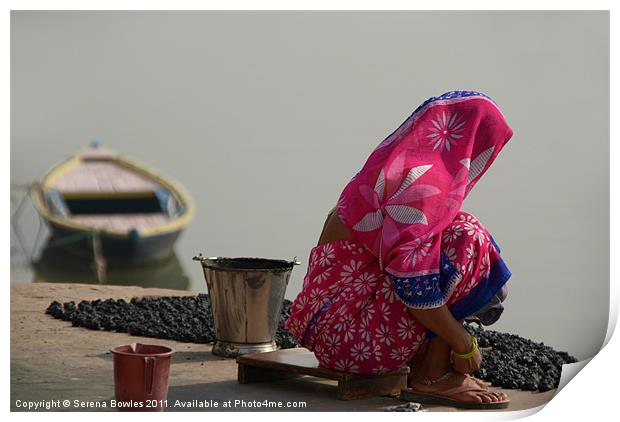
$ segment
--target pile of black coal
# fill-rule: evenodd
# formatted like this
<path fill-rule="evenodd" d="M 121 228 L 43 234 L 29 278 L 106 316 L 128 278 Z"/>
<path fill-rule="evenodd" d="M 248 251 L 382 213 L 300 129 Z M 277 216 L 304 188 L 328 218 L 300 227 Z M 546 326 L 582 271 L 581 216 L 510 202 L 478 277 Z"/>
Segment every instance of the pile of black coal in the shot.
<path fill-rule="evenodd" d="M 283 325 L 290 315 L 291 311 L 292 302 L 285 299 L 282 308 L 280 316 L 280 320 L 278 328 L 276 333 L 275 340 L 278 345 L 283 349 L 288 348 L 293 348 L 297 346 L 295 337 L 286 329 Z"/>
<path fill-rule="evenodd" d="M 195 296 L 173 297 L 156 297 L 134 298 L 128 302 L 123 299 L 116 300 L 112 299 L 88 301 L 82 301 L 76 305 L 73 301 L 62 304 L 56 301 L 52 302 L 45 312 L 56 318 L 72 322 L 72 325 L 95 330 L 126 332 L 132 335 L 197 343 L 210 343 L 215 339 L 211 306 L 209 295 L 205 294 Z M 277 330 L 276 341 L 281 348 L 288 348 L 295 347 L 295 339 L 282 325 L 290 313 L 291 301 L 285 300 L 282 308 L 280 325 Z"/>
<path fill-rule="evenodd" d="M 126 332 L 132 335 L 196 343 L 209 343 L 215 340 L 210 299 L 208 294 L 200 294 L 196 296 L 132 298 L 129 302 L 122 299 L 114 299 L 74 302 L 60 303 L 54 300 L 45 312 L 56 318 L 72 322 L 73 326 L 77 326 L 95 330 Z M 545 391 L 558 387 L 562 364 L 576 362 L 575 358 L 564 352 L 557 352 L 550 347 L 515 335 L 482 329 L 477 323 L 466 323 L 466 328 L 477 337 L 484 358 L 482 366 L 473 375 L 503 388 L 536 391 Z M 275 341 L 281 349 L 296 347 L 295 338 L 281 325 L 289 317 L 292 303 L 284 299 Z"/>
<path fill-rule="evenodd" d="M 558 387 L 563 364 L 577 362 L 576 358 L 565 352 L 558 352 L 543 343 L 537 343 L 513 334 L 502 333 L 490 330 L 485 330 L 476 323 L 466 323 L 465 327 L 473 335 L 477 337 L 483 358 L 482 366 L 473 375 L 491 383 L 496 386 L 508 389 L 520 389 L 530 391 L 547 391 Z"/>

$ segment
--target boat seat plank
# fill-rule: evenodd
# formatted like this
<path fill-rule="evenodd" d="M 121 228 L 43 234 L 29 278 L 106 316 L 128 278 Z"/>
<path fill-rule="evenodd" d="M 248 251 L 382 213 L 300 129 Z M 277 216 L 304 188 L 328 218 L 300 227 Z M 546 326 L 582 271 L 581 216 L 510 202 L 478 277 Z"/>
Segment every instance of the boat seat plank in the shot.
<path fill-rule="evenodd" d="M 166 223 L 170 220 L 166 215 L 159 213 L 150 213 L 146 214 L 120 214 L 90 215 L 86 214 L 80 215 L 73 215 L 71 218 L 77 223 L 97 228 L 102 230 L 106 229 L 108 230 L 125 232 L 134 229 L 140 230 L 155 227 Z"/>

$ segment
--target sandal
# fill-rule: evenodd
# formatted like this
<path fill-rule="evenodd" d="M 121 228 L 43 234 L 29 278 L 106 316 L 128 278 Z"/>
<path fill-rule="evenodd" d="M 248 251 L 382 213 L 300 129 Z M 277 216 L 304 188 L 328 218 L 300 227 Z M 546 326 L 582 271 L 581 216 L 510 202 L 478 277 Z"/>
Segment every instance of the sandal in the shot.
<path fill-rule="evenodd" d="M 484 402 L 473 402 L 454 399 L 450 397 L 456 395 L 467 392 L 489 392 L 493 394 L 498 394 L 487 388 L 482 388 L 474 377 L 466 376 L 465 381 L 463 385 L 442 391 L 441 394 L 428 392 L 416 391 L 412 387 L 401 391 L 400 396 L 402 400 L 420 403 L 422 404 L 448 406 L 466 409 L 500 409 L 507 408 L 510 402 L 509 399 L 502 401 L 492 402 L 488 403 Z M 448 372 L 441 377 L 435 380 L 423 379 L 422 383 L 429 386 L 453 376 L 454 372 Z M 469 380 L 473 382 L 466 382 Z"/>

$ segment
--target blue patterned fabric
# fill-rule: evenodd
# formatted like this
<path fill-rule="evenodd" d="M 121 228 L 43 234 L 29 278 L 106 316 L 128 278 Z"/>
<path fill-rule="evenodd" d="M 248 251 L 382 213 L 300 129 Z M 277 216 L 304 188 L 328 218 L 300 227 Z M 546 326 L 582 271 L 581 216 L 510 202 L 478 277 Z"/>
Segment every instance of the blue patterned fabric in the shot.
<path fill-rule="evenodd" d="M 461 90 L 459 91 L 450 91 L 440 95 L 436 97 L 431 97 L 425 101 L 418 107 L 416 109 L 412 114 L 414 114 L 423 108 L 428 104 L 435 101 L 452 99 L 455 98 L 461 98 L 473 96 L 482 96 L 489 99 L 489 100 L 494 101 L 489 97 L 482 93 L 474 91 L 469 91 Z"/>
<path fill-rule="evenodd" d="M 395 277 L 390 275 L 391 280 L 396 294 L 407 306 L 412 308 L 423 307 L 427 308 L 441 305 L 443 301 L 443 294 L 439 286 L 440 274 L 430 274 L 416 277 L 404 278 Z"/>
<path fill-rule="evenodd" d="M 425 308 L 441 306 L 446 300 L 446 293 L 449 293 L 457 279 L 457 271 L 448 258 L 442 253 L 440 256 L 440 272 L 416 277 L 404 278 L 397 277 L 390 275 L 395 292 L 400 299 L 408 306 L 414 308 Z"/>

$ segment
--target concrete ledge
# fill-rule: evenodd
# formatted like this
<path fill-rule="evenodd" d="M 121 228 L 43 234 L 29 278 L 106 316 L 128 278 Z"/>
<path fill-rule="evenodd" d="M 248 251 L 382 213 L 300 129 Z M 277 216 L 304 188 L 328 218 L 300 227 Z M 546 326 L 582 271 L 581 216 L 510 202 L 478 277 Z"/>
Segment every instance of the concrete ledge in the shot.
<path fill-rule="evenodd" d="M 44 313 L 50 302 L 56 299 L 61 302 L 113 298 L 124 298 L 128 300 L 135 296 L 172 296 L 193 295 L 197 293 L 174 290 L 135 287 L 40 283 L 11 283 L 11 410 L 24 410 L 16 406 L 16 401 L 62 400 L 108 403 L 108 408 L 88 407 L 55 408 L 50 410 L 110 410 L 109 401 L 114 396 L 111 348 L 117 345 L 139 342 L 163 344 L 176 350 L 171 369 L 168 405 L 174 405 L 177 399 L 184 407 L 168 407 L 174 411 L 261 411 L 379 411 L 386 407 L 403 403 L 396 398 L 382 397 L 347 402 L 336 399 L 337 382 L 308 377 L 264 383 L 241 385 L 237 383 L 237 366 L 235 360 L 217 357 L 211 354 L 211 345 L 186 343 L 133 336 L 123 333 L 96 331 L 73 327 L 67 322 L 55 319 Z M 534 408 L 546 403 L 554 397 L 555 391 L 536 393 L 513 390 L 504 390 L 512 398 L 508 411 Z M 306 402 L 306 407 L 283 408 L 251 407 L 223 407 L 229 400 L 233 406 L 236 399 L 248 403 L 268 401 Z M 456 411 L 452 407 L 423 406 L 427 411 Z"/>

